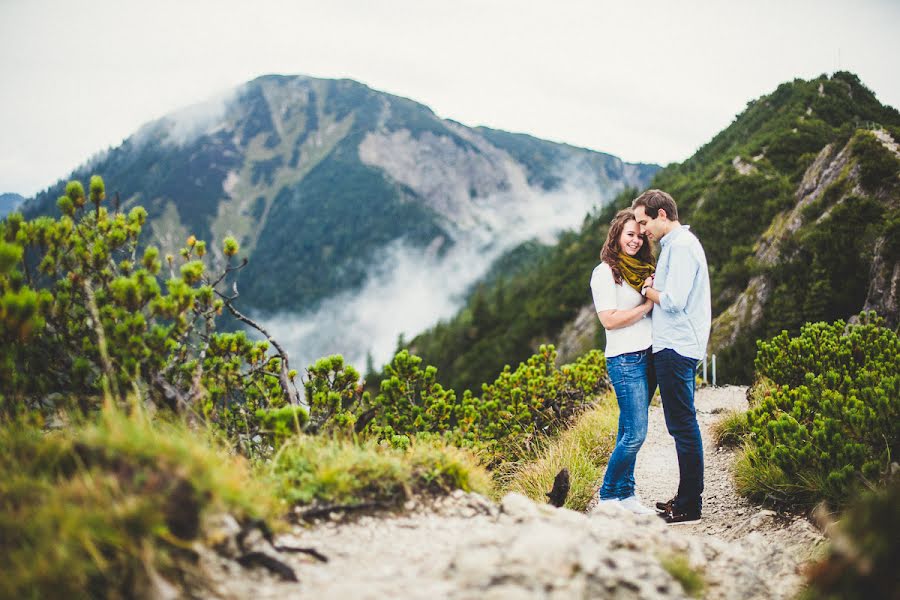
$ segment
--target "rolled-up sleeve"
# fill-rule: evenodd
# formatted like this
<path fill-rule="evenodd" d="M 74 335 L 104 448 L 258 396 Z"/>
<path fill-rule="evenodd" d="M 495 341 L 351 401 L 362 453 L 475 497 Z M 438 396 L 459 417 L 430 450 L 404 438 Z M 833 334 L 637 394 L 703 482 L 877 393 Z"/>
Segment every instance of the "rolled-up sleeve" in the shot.
<path fill-rule="evenodd" d="M 677 245 L 671 248 L 669 267 L 664 290 L 659 290 L 660 300 L 660 307 L 667 312 L 680 312 L 684 311 L 700 265 L 689 246 Z"/>

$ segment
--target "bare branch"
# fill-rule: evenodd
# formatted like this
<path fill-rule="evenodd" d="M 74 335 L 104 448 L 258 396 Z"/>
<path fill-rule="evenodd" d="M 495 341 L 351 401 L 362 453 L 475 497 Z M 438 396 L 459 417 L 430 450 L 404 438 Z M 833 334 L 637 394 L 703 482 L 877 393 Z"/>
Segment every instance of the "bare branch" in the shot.
<path fill-rule="evenodd" d="M 244 315 L 233 306 L 232 301 L 238 297 L 237 286 L 236 281 L 233 285 L 234 296 L 229 298 L 214 289 L 215 293 L 221 298 L 231 314 L 240 321 L 254 328 L 266 337 L 267 341 L 273 345 L 281 356 L 281 366 L 279 379 L 285 398 L 291 406 L 295 406 L 299 404 L 299 399 L 298 394 L 288 375 L 289 371 L 289 367 L 288 354 L 280 344 L 259 324 Z"/>

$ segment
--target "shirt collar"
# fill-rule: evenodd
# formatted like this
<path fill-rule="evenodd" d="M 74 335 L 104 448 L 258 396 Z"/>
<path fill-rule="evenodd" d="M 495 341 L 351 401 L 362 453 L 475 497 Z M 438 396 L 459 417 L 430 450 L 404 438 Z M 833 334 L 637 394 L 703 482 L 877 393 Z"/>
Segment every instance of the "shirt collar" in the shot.
<path fill-rule="evenodd" d="M 687 225 L 679 225 L 671 230 L 669 233 L 660 240 L 660 245 L 663 246 L 667 245 L 673 241 L 684 230 L 689 230 L 691 226 Z"/>

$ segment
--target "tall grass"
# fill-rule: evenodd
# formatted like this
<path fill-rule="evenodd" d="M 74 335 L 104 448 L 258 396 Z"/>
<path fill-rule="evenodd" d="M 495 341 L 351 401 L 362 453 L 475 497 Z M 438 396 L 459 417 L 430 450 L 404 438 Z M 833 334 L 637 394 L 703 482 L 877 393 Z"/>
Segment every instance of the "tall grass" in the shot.
<path fill-rule="evenodd" d="M 714 443 L 718 447 L 735 447 L 740 445 L 750 430 L 746 412 L 730 411 L 712 425 L 711 432 Z"/>
<path fill-rule="evenodd" d="M 811 469 L 799 472 L 790 477 L 776 464 L 761 457 L 758 449 L 752 441 L 746 441 L 737 456 L 734 465 L 734 476 L 735 486 L 738 493 L 756 502 L 765 502 L 798 508 L 810 508 L 820 501 L 827 493 L 827 477 Z"/>
<path fill-rule="evenodd" d="M 568 469 L 570 477 L 570 488 L 565 507 L 578 511 L 585 511 L 601 479 L 608 459 L 614 447 L 618 424 L 618 408 L 613 392 L 603 396 L 596 407 L 582 414 L 571 427 L 561 433 L 557 438 L 545 441 L 539 449 L 535 460 L 504 465 L 497 471 L 498 496 L 509 492 L 519 492 L 538 502 L 547 502 L 545 494 L 552 488 L 555 476 L 563 468 Z"/>

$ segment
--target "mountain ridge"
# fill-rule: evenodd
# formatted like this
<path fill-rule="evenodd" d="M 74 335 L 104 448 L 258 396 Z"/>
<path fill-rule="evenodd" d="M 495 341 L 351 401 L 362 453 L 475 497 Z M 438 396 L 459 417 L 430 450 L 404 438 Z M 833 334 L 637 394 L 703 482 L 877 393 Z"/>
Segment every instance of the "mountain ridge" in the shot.
<path fill-rule="evenodd" d="M 98 154 L 70 176 L 85 181 L 93 172 L 105 176 L 112 205 L 126 209 L 141 203 L 149 213 L 148 243 L 160 247 L 161 252 L 175 254 L 189 235 L 208 241 L 213 260 L 222 261 L 221 239 L 234 235 L 251 261 L 239 279 L 242 306 L 258 317 L 278 325 L 285 315 L 310 314 L 327 309 L 328 302 L 365 292 L 373 282 L 373 274 L 392 270 L 388 263 L 406 255 L 427 257 L 431 269 L 455 253 L 469 253 L 470 270 L 453 275 L 474 281 L 490 268 L 486 262 L 532 237 L 550 243 L 559 232 L 576 226 L 584 215 L 626 185 L 646 184 L 656 166 L 626 163 L 611 155 L 544 141 L 530 136 L 469 127 L 436 116 L 430 108 L 407 98 L 381 92 L 350 79 L 330 80 L 304 76 L 262 75 L 229 93 L 180 110 L 146 124 L 119 146 Z M 64 187 L 62 180 L 31 199 L 24 208 L 27 217 L 56 213 L 55 200 Z M 319 352 L 347 352 L 357 341 L 342 329 Z"/>
<path fill-rule="evenodd" d="M 22 195 L 15 193 L 2 193 L 0 196 L 0 218 L 4 217 L 8 214 L 18 209 L 26 199 Z"/>

